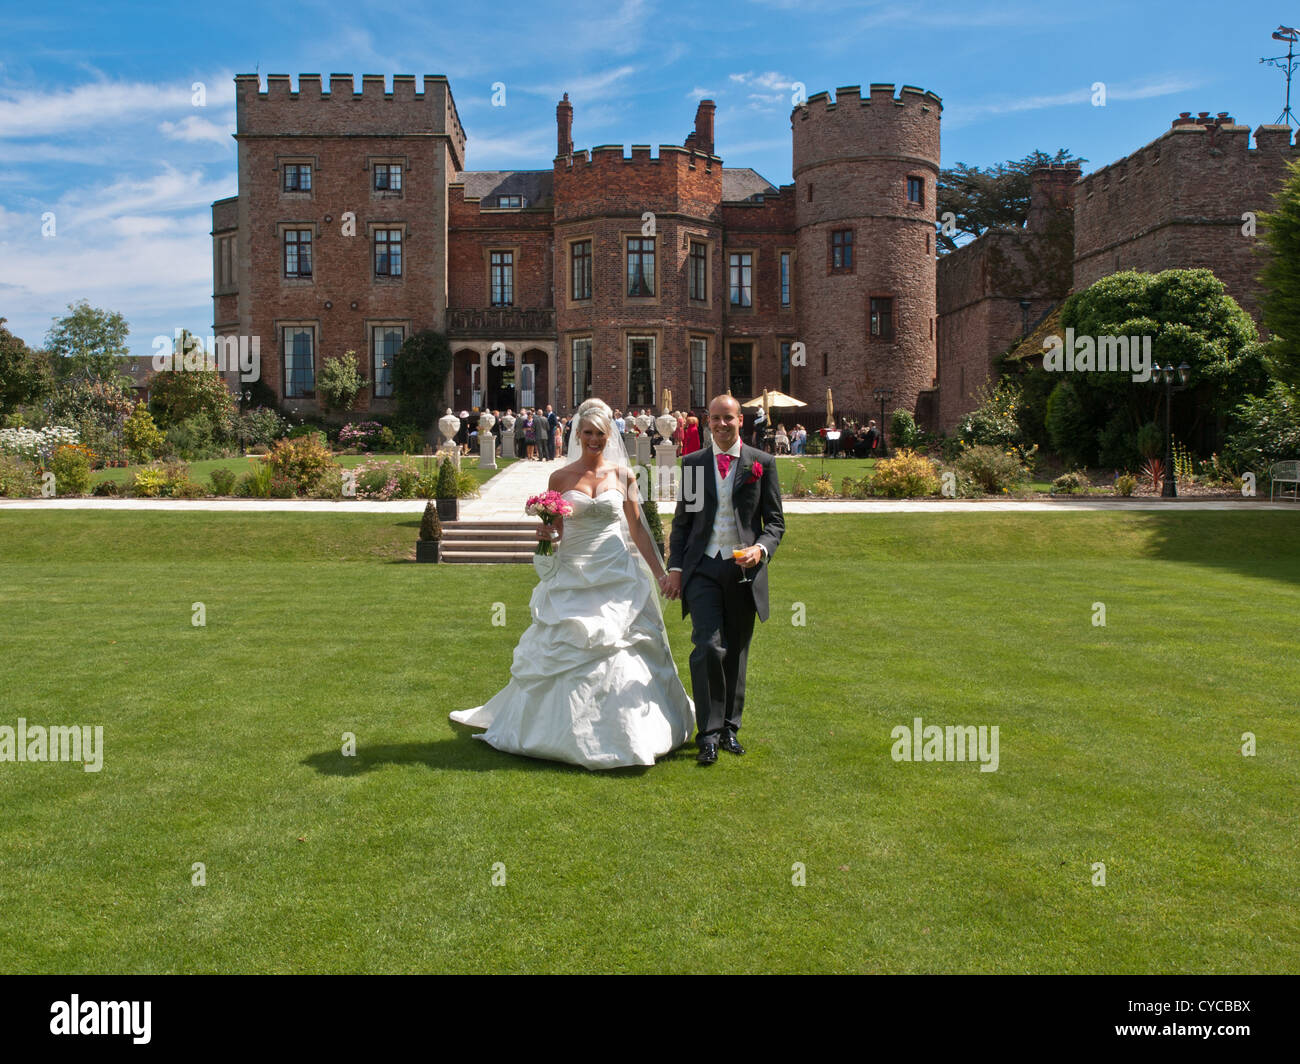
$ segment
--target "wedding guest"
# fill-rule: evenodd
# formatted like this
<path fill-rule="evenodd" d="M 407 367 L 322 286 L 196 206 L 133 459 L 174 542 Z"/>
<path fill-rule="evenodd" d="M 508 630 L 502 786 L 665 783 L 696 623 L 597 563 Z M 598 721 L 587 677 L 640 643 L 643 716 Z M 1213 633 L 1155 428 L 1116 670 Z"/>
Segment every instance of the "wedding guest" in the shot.
<path fill-rule="evenodd" d="M 867 452 L 867 457 L 879 457 L 878 449 L 880 438 L 880 434 L 873 419 L 869 421 L 866 432 Z"/>
<path fill-rule="evenodd" d="M 526 458 L 526 432 L 527 426 L 526 422 L 528 412 L 526 408 L 522 408 L 515 422 L 514 428 L 515 448 L 515 458 Z"/>
<path fill-rule="evenodd" d="M 790 454 L 790 441 L 785 425 L 781 424 L 776 428 L 775 439 L 775 453 L 779 455 L 783 454 L 786 455 Z"/>
<path fill-rule="evenodd" d="M 682 455 L 691 454 L 701 449 L 700 421 L 695 415 L 687 415 L 686 424 L 683 434 Z"/>
<path fill-rule="evenodd" d="M 537 426 L 537 419 L 530 413 L 525 422 L 525 434 L 526 454 L 528 461 L 537 460 L 536 448 Z"/>
<path fill-rule="evenodd" d="M 807 430 L 801 423 L 796 423 L 791 440 L 791 446 L 792 454 L 801 456 L 806 453 Z"/>

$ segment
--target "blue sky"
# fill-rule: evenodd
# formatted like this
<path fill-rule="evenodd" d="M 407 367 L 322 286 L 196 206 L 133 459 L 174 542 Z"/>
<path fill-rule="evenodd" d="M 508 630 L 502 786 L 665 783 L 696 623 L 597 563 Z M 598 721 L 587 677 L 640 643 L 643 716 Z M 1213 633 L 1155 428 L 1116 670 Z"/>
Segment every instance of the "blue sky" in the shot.
<path fill-rule="evenodd" d="M 1081 3 L 776 0 L 673 2 L 630 0 L 418 5 L 384 2 L 223 3 L 37 4 L 0 0 L 0 317 L 29 344 L 40 345 L 53 319 L 79 298 L 126 315 L 133 354 L 152 354 L 151 337 L 182 327 L 206 335 L 211 328 L 210 202 L 236 192 L 233 83 L 235 73 L 446 74 L 467 132 L 469 169 L 548 168 L 555 149 L 554 105 L 565 90 L 573 103 L 575 148 L 605 143 L 680 144 L 691 127 L 697 99 L 715 98 L 717 150 L 728 166 L 752 166 L 776 185 L 789 182 L 791 85 L 802 81 L 809 95 L 843 85 L 894 82 L 932 90 L 944 99 L 942 162 L 986 165 L 1064 146 L 1089 159 L 1085 171 L 1106 165 L 1157 137 L 1180 111 L 1225 111 L 1253 127 L 1274 121 L 1284 105 L 1282 73 L 1257 61 L 1284 49 L 1269 37 L 1278 24 L 1300 23 L 1300 10 L 1249 0 L 1235 3 L 1097 0 Z M 1091 86 L 1106 83 L 1107 106 L 1093 107 Z M 506 85 L 506 107 L 490 105 L 494 82 Z M 193 105 L 194 82 L 205 85 L 206 106 Z M 41 234 L 45 213 L 54 213 L 54 235 Z"/>

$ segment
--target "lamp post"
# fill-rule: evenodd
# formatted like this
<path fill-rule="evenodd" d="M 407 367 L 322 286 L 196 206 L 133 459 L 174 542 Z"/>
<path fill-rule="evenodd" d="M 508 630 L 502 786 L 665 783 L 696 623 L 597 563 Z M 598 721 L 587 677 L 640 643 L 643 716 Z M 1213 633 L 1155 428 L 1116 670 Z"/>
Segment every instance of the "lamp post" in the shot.
<path fill-rule="evenodd" d="M 1157 363 L 1153 369 L 1152 381 L 1158 384 L 1163 382 L 1165 386 L 1166 417 L 1165 421 L 1166 449 L 1165 472 L 1161 494 L 1163 498 L 1177 498 L 1176 478 L 1172 457 L 1171 411 L 1172 405 L 1172 393 L 1187 389 L 1190 373 L 1190 366 L 1184 362 L 1176 368 L 1171 363 L 1163 368 Z M 1176 377 L 1179 381 L 1178 386 L 1173 383 Z"/>
<path fill-rule="evenodd" d="M 878 402 L 880 406 L 880 453 L 882 457 L 888 457 L 888 443 L 885 430 L 885 404 L 892 399 L 894 392 L 891 388 L 877 387 L 873 392 L 873 396 Z"/>
<path fill-rule="evenodd" d="M 1021 300 L 1019 304 L 1022 314 L 1022 340 L 1028 337 L 1029 331 L 1029 314 L 1032 304 L 1030 300 Z"/>

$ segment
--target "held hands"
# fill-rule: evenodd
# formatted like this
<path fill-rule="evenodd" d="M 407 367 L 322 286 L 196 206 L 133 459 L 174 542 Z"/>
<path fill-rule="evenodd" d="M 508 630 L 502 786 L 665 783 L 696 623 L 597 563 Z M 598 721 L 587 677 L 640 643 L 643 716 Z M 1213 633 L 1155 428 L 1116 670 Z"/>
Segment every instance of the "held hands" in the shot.
<path fill-rule="evenodd" d="M 680 571 L 665 572 L 659 579 L 659 588 L 664 597 L 670 599 L 679 599 L 681 595 L 681 575 Z"/>

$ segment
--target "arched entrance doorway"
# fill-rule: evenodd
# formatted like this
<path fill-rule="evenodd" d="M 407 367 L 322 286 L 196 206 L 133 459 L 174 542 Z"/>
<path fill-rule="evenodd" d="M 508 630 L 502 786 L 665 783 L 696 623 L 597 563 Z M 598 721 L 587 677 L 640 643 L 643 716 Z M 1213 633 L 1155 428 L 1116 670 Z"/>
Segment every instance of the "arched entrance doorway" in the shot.
<path fill-rule="evenodd" d="M 528 349 L 517 359 L 514 351 L 508 350 L 496 359 L 504 365 L 494 365 L 492 355 L 488 356 L 488 384 L 485 402 L 490 407 L 499 411 L 544 407 L 548 401 L 547 356 L 545 352 L 535 349 Z"/>

